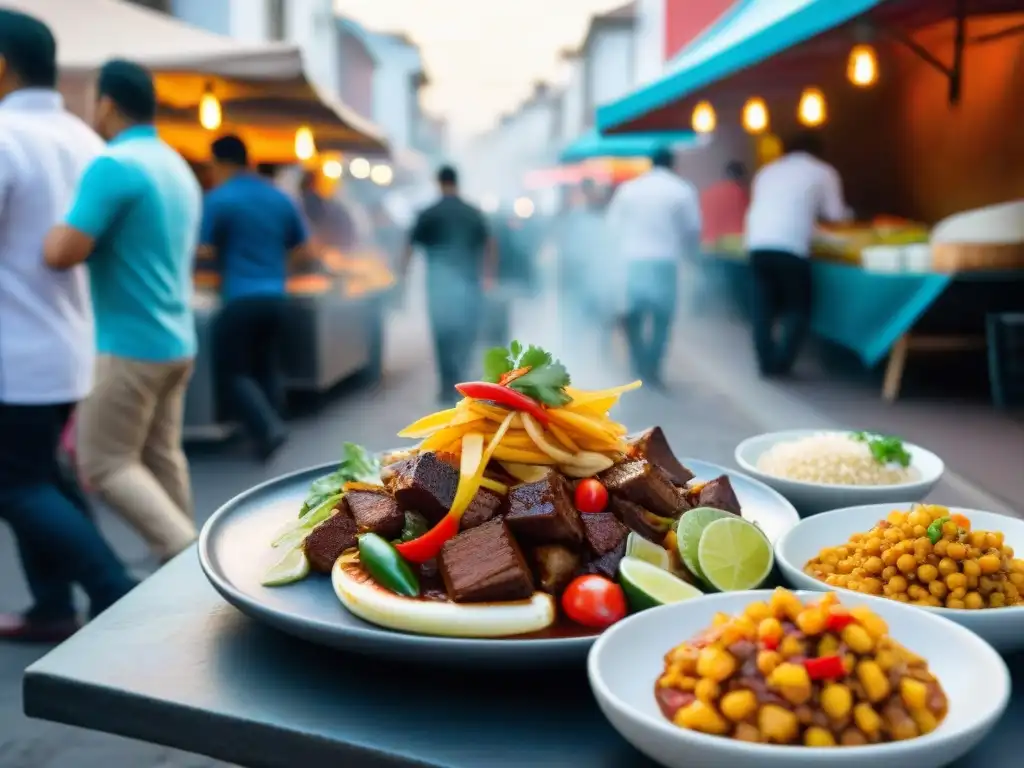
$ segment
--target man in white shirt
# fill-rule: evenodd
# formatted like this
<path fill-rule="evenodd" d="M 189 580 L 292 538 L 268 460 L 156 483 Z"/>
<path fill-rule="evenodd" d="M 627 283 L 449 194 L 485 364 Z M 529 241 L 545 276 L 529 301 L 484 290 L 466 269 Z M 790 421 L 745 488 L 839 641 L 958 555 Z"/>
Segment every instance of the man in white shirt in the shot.
<path fill-rule="evenodd" d="M 809 260 L 813 235 L 819 219 L 835 222 L 845 219 L 847 212 L 839 175 L 833 167 L 821 160 L 822 145 L 818 133 L 804 132 L 787 141 L 785 155 L 761 169 L 754 177 L 746 225 L 746 245 L 749 253 L 754 292 L 752 323 L 755 349 L 761 374 L 767 376 L 785 375 L 792 369 L 810 325 L 812 304 L 812 275 Z"/>
<path fill-rule="evenodd" d="M 43 240 L 50 228 L 62 218 L 83 169 L 103 150 L 102 140 L 81 121 L 65 111 L 56 87 L 57 71 L 54 37 L 44 23 L 24 14 L 0 9 L 0 517 L 11 526 L 34 604 L 24 615 L 0 615 L 0 640 L 60 641 L 78 627 L 71 586 L 78 582 L 89 596 L 92 615 L 103 610 L 131 589 L 134 583 L 87 514 L 63 491 L 57 458 L 59 439 L 72 409 L 91 389 L 95 341 L 88 280 L 84 265 L 61 273 L 51 271 L 43 261 Z"/>
<path fill-rule="evenodd" d="M 661 367 L 676 309 L 679 263 L 681 259 L 695 257 L 699 249 L 701 214 L 697 189 L 673 172 L 674 156 L 669 148 L 661 148 L 652 155 L 652 168 L 646 173 L 620 186 L 610 202 L 607 216 L 618 254 L 628 271 L 625 277 L 627 296 L 625 327 L 635 374 L 654 386 L 660 385 Z M 605 279 L 615 279 L 612 274 Z"/>

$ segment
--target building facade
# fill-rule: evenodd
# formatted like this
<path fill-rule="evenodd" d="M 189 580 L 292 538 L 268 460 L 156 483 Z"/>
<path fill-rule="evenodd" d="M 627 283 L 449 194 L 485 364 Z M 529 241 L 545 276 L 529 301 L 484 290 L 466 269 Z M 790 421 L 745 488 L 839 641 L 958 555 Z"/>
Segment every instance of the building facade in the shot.
<path fill-rule="evenodd" d="M 148 0 L 139 4 L 153 6 L 155 1 L 175 17 L 199 27 L 244 41 L 259 42 L 277 41 L 291 43 L 301 48 L 307 73 L 316 85 L 330 93 L 339 94 L 341 86 L 339 72 L 340 40 L 335 26 L 332 0 Z"/>

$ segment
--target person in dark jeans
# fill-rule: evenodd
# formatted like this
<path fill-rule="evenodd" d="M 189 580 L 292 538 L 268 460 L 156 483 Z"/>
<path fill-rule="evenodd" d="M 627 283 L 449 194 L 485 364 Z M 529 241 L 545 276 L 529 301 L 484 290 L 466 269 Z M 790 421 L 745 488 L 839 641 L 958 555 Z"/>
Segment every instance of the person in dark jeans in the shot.
<path fill-rule="evenodd" d="M 784 376 L 793 368 L 811 324 L 812 300 L 812 268 L 809 260 L 815 227 L 819 219 L 837 222 L 847 217 L 849 212 L 843 198 L 841 180 L 836 170 L 821 159 L 823 148 L 820 135 L 813 131 L 803 131 L 787 139 L 783 156 L 760 169 L 753 180 L 746 226 L 746 238 L 753 286 L 752 309 L 753 341 L 760 371 L 763 376 Z"/>
<path fill-rule="evenodd" d="M 458 397 L 453 387 L 464 379 L 476 340 L 485 289 L 496 276 L 497 254 L 482 212 L 465 202 L 458 194 L 457 174 L 453 168 L 445 166 L 437 173 L 442 199 L 419 214 L 414 225 L 399 270 L 399 279 L 405 279 L 415 247 L 423 247 L 427 263 L 427 302 L 439 373 L 440 387 L 439 400 L 449 402 Z"/>
<path fill-rule="evenodd" d="M 750 254 L 750 265 L 752 280 L 752 315 L 755 352 L 762 372 L 769 375 L 787 373 L 794 365 L 810 328 L 812 305 L 812 278 L 810 261 L 784 250 L 753 250 Z"/>
<path fill-rule="evenodd" d="M 218 186 L 206 196 L 201 237 L 202 248 L 214 254 L 221 276 L 222 309 L 216 320 L 213 335 L 220 401 L 228 416 L 238 418 L 264 460 L 268 459 L 287 441 L 287 430 L 282 419 L 283 397 L 280 379 L 280 362 L 283 332 L 289 306 L 286 287 L 289 260 L 305 255 L 306 227 L 295 203 L 271 183 L 249 170 L 246 145 L 237 136 L 225 136 L 212 143 L 213 171 Z"/>

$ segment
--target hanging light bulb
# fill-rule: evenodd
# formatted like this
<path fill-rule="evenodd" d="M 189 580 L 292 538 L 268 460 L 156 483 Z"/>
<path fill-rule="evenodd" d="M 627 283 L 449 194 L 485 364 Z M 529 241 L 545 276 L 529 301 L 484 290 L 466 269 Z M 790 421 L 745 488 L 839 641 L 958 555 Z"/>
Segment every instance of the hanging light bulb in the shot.
<path fill-rule="evenodd" d="M 825 98 L 821 90 L 814 88 L 808 88 L 803 91 L 799 104 L 798 113 L 799 120 L 804 126 L 814 127 L 822 125 L 826 120 L 827 116 Z"/>
<path fill-rule="evenodd" d="M 341 178 L 343 174 L 343 167 L 340 161 L 332 158 L 325 161 L 322 165 L 322 173 L 326 178 L 334 180 Z"/>
<path fill-rule="evenodd" d="M 742 122 L 745 129 L 752 134 L 758 134 L 763 132 L 768 128 L 769 122 L 768 110 L 764 100 L 759 97 L 752 97 L 746 103 L 743 108 L 742 117 Z"/>
<path fill-rule="evenodd" d="M 212 85 L 207 85 L 200 99 L 199 106 L 199 120 L 202 127 L 207 130 L 213 131 L 220 127 L 222 120 L 222 109 L 219 101 L 213 92 Z"/>
<path fill-rule="evenodd" d="M 878 78 L 878 63 L 876 53 L 873 47 L 867 44 L 857 44 L 851 50 L 848 61 L 847 75 L 850 82 L 859 87 L 868 87 L 874 84 Z"/>
<path fill-rule="evenodd" d="M 713 106 L 707 101 L 701 101 L 694 109 L 692 117 L 692 124 L 693 130 L 697 133 L 710 133 L 714 131 L 717 123 L 716 115 Z"/>
<path fill-rule="evenodd" d="M 349 165 L 349 171 L 352 176 L 357 179 L 365 179 L 369 177 L 371 173 L 371 164 L 366 158 L 354 158 Z"/>
<path fill-rule="evenodd" d="M 373 166 L 370 175 L 370 180 L 381 186 L 387 186 L 393 181 L 393 171 L 391 167 L 384 164 Z"/>
<path fill-rule="evenodd" d="M 316 148 L 313 134 L 311 129 L 307 126 L 302 126 L 296 131 L 295 140 L 295 154 L 298 159 L 304 161 L 311 159 L 316 153 Z"/>

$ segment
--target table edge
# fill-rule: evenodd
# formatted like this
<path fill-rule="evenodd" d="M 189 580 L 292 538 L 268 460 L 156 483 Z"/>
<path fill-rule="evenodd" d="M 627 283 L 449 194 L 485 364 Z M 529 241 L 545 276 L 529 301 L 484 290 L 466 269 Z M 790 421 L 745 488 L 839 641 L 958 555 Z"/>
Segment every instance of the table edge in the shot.
<path fill-rule="evenodd" d="M 26 670 L 22 683 L 23 712 L 28 717 L 105 733 L 205 756 L 248 768 L 280 768 L 284 765 L 307 765 L 327 761 L 339 761 L 364 768 L 447 768 L 440 764 L 385 752 L 348 742 L 336 741 L 264 722 L 256 723 L 180 704 L 162 703 L 143 695 L 134 695 L 103 686 L 71 681 L 51 673 L 33 669 L 38 661 Z M 181 739 L 172 744 L 164 734 L 170 731 L 180 735 Z M 288 754 L 287 763 L 271 758 L 275 755 Z"/>

